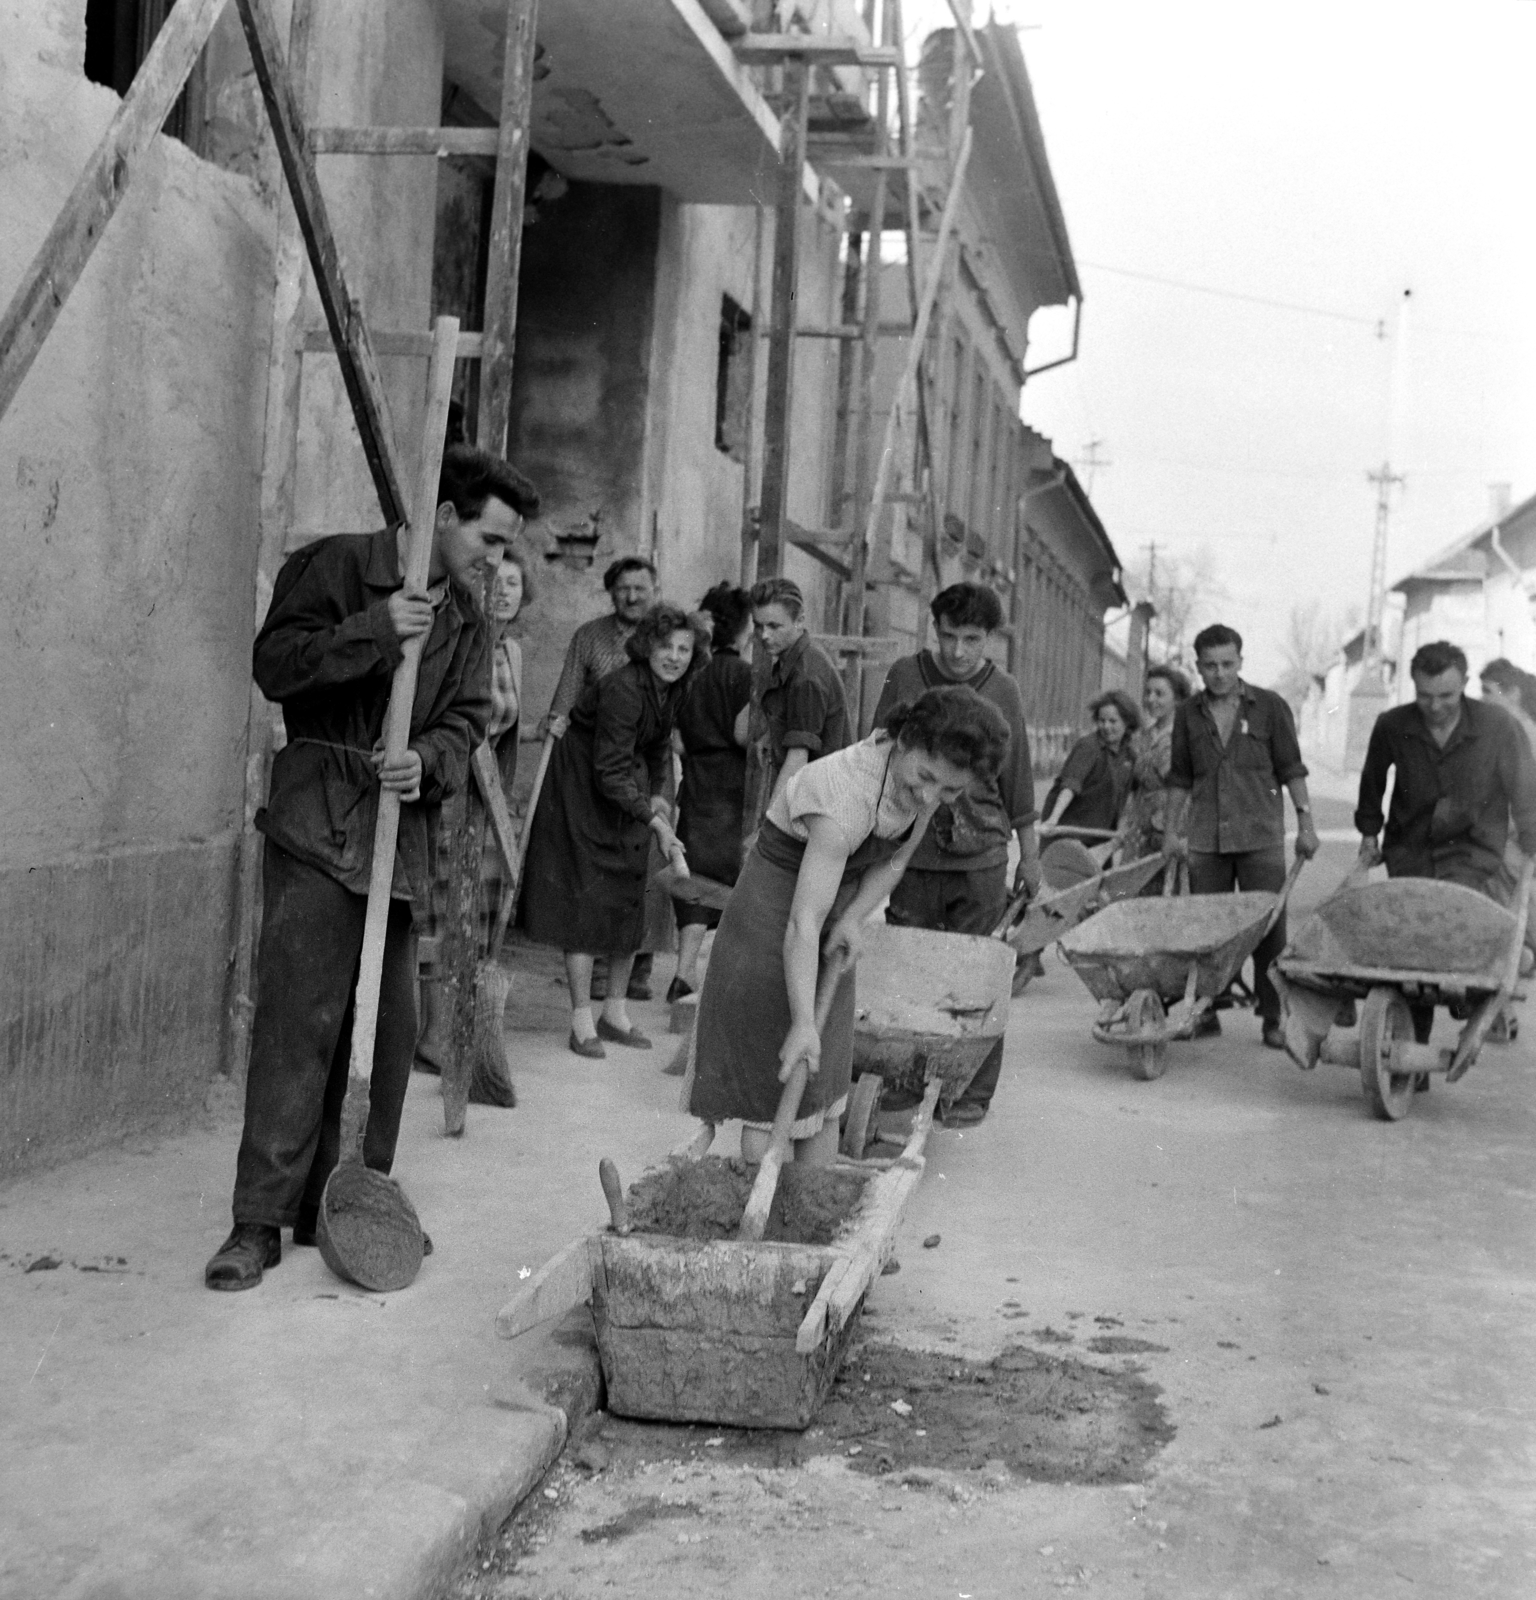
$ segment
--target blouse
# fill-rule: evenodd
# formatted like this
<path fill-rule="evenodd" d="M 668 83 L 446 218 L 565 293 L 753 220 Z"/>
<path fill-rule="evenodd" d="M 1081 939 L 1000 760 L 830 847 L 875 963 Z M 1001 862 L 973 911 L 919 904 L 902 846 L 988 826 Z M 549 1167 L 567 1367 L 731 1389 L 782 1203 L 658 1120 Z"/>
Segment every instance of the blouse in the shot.
<path fill-rule="evenodd" d="M 897 838 L 914 824 L 920 812 L 901 805 L 889 780 L 889 768 L 895 745 L 887 734 L 878 733 L 806 765 L 790 779 L 768 808 L 768 820 L 795 839 L 805 841 L 809 836 L 808 817 L 822 815 L 833 820 L 852 854 L 872 834 L 884 839 Z"/>

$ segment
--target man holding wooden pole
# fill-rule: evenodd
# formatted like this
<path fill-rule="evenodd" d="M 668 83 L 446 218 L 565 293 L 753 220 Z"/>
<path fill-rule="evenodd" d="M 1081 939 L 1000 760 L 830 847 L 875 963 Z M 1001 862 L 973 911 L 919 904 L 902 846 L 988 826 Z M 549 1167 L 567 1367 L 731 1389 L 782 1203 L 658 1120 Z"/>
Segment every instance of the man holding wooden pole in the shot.
<path fill-rule="evenodd" d="M 255 822 L 265 835 L 264 900 L 243 1136 L 237 1161 L 232 1232 L 206 1267 L 209 1288 L 250 1289 L 281 1259 L 281 1227 L 292 1224 L 295 1244 L 312 1244 L 321 1194 L 338 1157 L 352 1027 L 352 997 L 360 954 L 379 792 L 391 788 L 403 801 L 386 944 L 364 1155 L 368 1167 L 389 1172 L 417 1036 L 410 903 L 431 881 L 429 857 L 442 801 L 466 785 L 469 758 L 489 723 L 488 632 L 475 593 L 539 502 L 535 489 L 505 462 L 482 451 L 456 445 L 443 456 L 427 592 L 407 593 L 402 585 L 402 528 L 322 539 L 296 552 L 283 566 L 253 655 L 257 685 L 283 709 L 289 741 L 274 761 L 269 800 Z M 424 636 L 407 756 L 395 766 L 384 762 L 381 740 L 392 677 L 406 640 Z"/>

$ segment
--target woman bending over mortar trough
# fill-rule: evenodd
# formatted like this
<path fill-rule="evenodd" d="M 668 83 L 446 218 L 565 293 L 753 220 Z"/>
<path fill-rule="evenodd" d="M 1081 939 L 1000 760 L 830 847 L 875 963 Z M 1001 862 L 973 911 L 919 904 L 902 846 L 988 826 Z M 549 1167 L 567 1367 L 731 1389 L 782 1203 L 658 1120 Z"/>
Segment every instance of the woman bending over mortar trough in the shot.
<path fill-rule="evenodd" d="M 810 1075 L 791 1134 L 796 1159 L 820 1166 L 832 1163 L 851 1074 L 855 1005 L 854 964 L 861 946 L 861 925 L 900 880 L 938 805 L 957 801 L 973 782 L 995 779 L 1008 744 L 1008 728 L 998 711 L 967 687 L 930 689 L 913 703 L 895 707 L 875 735 L 805 766 L 777 791 L 720 923 L 700 1000 L 692 1067 L 683 1093 L 686 1108 L 707 1123 L 743 1118 L 742 1157 L 755 1164 L 765 1152 L 782 1082 L 802 1060 Z M 815 995 L 821 967 L 836 958 L 845 964 L 824 1030 L 815 1027 Z"/>

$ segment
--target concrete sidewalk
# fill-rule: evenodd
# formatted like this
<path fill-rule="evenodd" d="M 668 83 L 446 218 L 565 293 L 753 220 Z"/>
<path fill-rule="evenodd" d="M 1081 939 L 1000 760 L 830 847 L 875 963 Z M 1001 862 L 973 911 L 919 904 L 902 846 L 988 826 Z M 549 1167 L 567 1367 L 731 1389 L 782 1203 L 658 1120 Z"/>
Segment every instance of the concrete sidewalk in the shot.
<path fill-rule="evenodd" d="M 565 1414 L 544 1397 L 552 1380 L 594 1392 L 591 1348 L 563 1349 L 552 1331 L 509 1343 L 495 1337 L 493 1318 L 520 1278 L 572 1236 L 607 1219 L 595 1169 L 610 1154 L 627 1180 L 678 1142 L 692 1125 L 676 1109 L 679 1080 L 660 1075 L 673 1050 L 660 1002 L 632 1011 L 658 1047 L 650 1054 L 610 1047 L 606 1062 L 581 1061 L 550 1032 L 509 1034 L 520 1104 L 513 1111 L 471 1106 L 465 1139 L 444 1139 L 437 1079 L 414 1076 L 396 1168 L 436 1245 L 414 1286 L 398 1294 L 375 1297 L 337 1281 L 314 1250 L 291 1248 L 258 1289 L 229 1296 L 203 1288 L 202 1266 L 226 1233 L 239 1115 L 231 1103 L 197 1131 L 94 1156 L 0 1189 L 0 1432 L 0 1597 L 151 1597 L 162 1600 L 418 1596 L 430 1592 L 535 1483 L 564 1442 Z"/>

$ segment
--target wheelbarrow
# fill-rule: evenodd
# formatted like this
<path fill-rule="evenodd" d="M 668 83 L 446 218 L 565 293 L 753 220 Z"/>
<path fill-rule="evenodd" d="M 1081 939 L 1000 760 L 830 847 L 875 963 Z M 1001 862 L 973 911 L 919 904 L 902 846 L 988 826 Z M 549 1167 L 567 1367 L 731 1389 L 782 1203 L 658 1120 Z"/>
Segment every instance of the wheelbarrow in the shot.
<path fill-rule="evenodd" d="M 883 1093 L 888 1088 L 922 1096 L 929 1113 L 960 1098 L 1006 1028 L 1011 998 L 1015 953 L 1003 939 L 876 923 L 867 926 L 858 968 L 853 1063 L 855 1076 L 840 1145 L 854 1159 L 862 1155 Z"/>
<path fill-rule="evenodd" d="M 1027 956 L 1039 953 L 1095 911 L 1116 901 L 1138 896 L 1164 866 L 1164 857 L 1154 854 L 1118 866 L 1102 868 L 1093 875 L 1057 889 L 1049 889 L 1037 896 L 1002 935 L 1018 954 Z"/>
<path fill-rule="evenodd" d="M 1060 950 L 1101 1006 L 1091 1033 L 1097 1041 L 1126 1048 L 1133 1076 L 1145 1082 L 1160 1078 L 1166 1070 L 1166 1044 L 1192 1037 L 1200 1021 L 1281 915 L 1304 861 L 1297 856 L 1279 893 L 1258 891 L 1121 900 L 1102 909 L 1061 938 Z"/>
<path fill-rule="evenodd" d="M 1471 1067 L 1508 1001 L 1519 997 L 1533 866 L 1526 862 L 1512 911 L 1464 885 L 1419 877 L 1370 882 L 1355 873 L 1297 929 L 1271 971 L 1282 1000 L 1286 1050 L 1305 1071 L 1322 1061 L 1359 1070 L 1366 1103 L 1378 1119 L 1400 1121 L 1411 1106 L 1417 1078 L 1426 1088 L 1428 1075 L 1443 1074 L 1448 1083 L 1458 1081 Z M 1411 1007 L 1444 1005 L 1464 1023 L 1454 1047 L 1415 1043 Z"/>

